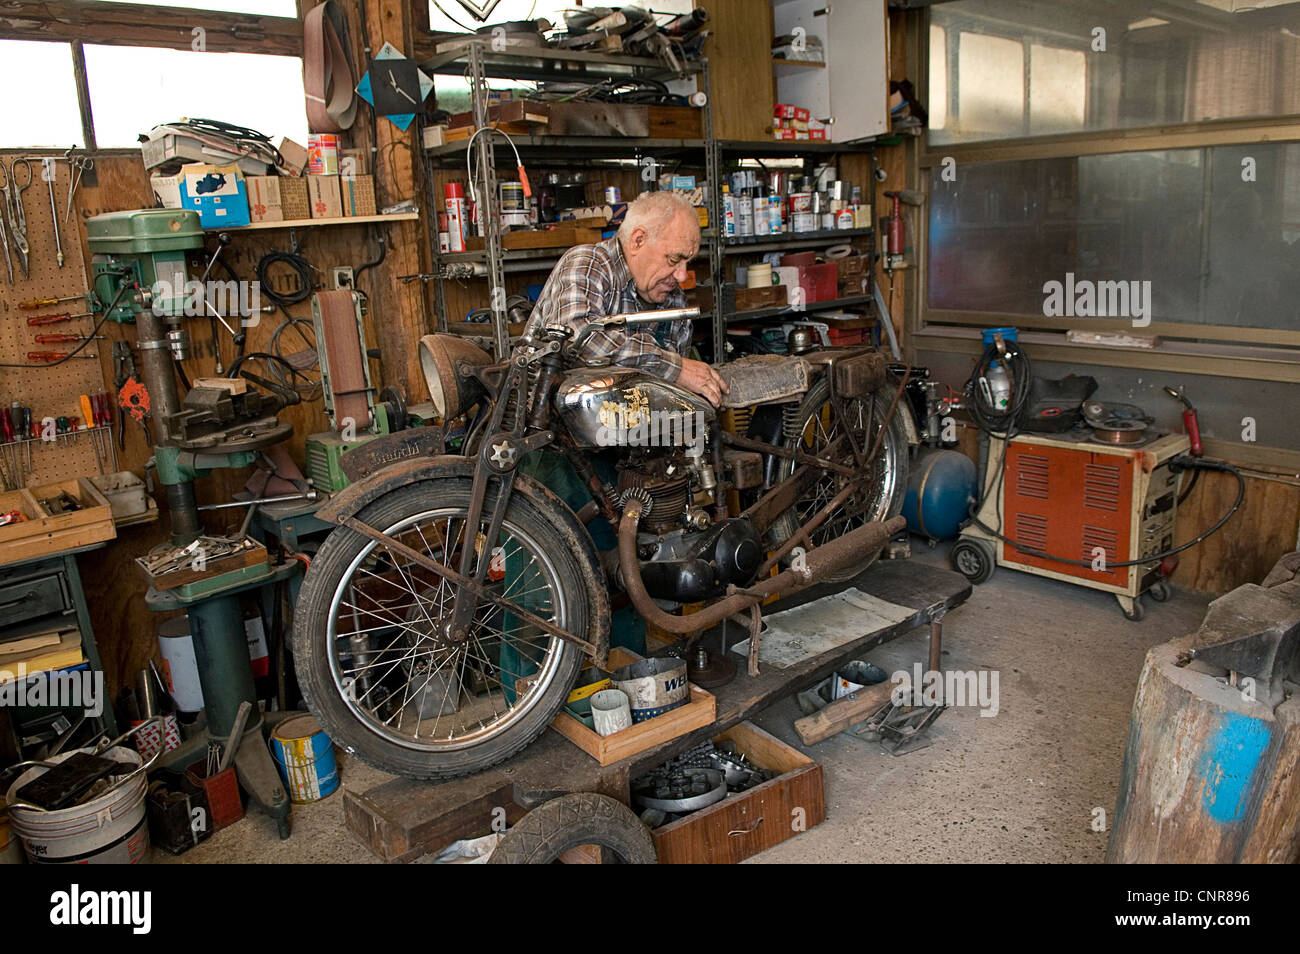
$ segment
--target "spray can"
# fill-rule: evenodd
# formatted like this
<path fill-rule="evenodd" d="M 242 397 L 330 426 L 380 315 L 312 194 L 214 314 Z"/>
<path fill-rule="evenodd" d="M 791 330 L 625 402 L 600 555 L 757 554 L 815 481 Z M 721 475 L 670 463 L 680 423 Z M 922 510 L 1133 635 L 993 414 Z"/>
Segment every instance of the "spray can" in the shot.
<path fill-rule="evenodd" d="M 736 235 L 740 237 L 746 237 L 754 234 L 753 214 L 753 200 L 746 191 L 742 191 L 735 199 L 736 219 Z"/>
<path fill-rule="evenodd" d="M 735 198 L 731 193 L 728 187 L 724 185 L 722 198 L 723 202 L 723 215 L 724 235 L 728 238 L 733 238 L 736 234 L 736 207 Z"/>
<path fill-rule="evenodd" d="M 445 183 L 444 190 L 444 201 L 447 218 L 448 248 L 451 252 L 461 252 L 465 250 L 465 241 L 468 223 L 468 208 L 464 193 L 463 183 Z"/>

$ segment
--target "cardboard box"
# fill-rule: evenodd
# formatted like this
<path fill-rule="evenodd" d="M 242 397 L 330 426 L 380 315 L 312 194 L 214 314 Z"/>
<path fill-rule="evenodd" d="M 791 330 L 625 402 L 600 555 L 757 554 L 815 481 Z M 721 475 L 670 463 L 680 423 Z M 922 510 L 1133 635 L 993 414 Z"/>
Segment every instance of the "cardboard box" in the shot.
<path fill-rule="evenodd" d="M 316 219 L 343 218 L 343 210 L 339 177 L 335 175 L 310 175 L 306 177 L 311 218 Z"/>
<path fill-rule="evenodd" d="M 300 176 L 305 172 L 308 160 L 308 153 L 305 147 L 286 137 L 280 141 L 279 150 L 284 161 L 281 168 L 287 175 Z"/>
<path fill-rule="evenodd" d="M 250 219 L 251 222 L 272 222 L 285 220 L 280 189 L 281 177 L 275 176 L 246 177 Z"/>
<path fill-rule="evenodd" d="M 295 221 L 311 218 L 311 208 L 308 190 L 308 184 L 305 177 L 280 177 L 279 186 L 283 217 L 283 221 Z"/>
<path fill-rule="evenodd" d="M 374 174 L 369 164 L 369 149 L 340 149 L 339 167 L 340 175 L 345 176 L 368 176 Z"/>
<path fill-rule="evenodd" d="M 309 140 L 307 150 L 307 172 L 312 175 L 337 175 L 339 171 L 339 136 L 335 134 L 314 134 L 309 134 Z"/>
<path fill-rule="evenodd" d="M 376 206 L 373 177 L 369 175 L 340 176 L 340 184 L 342 208 L 344 216 L 367 216 L 376 214 Z"/>
<path fill-rule="evenodd" d="M 448 130 L 447 125 L 435 125 L 424 128 L 422 142 L 425 149 L 430 149 L 444 144 L 448 141 L 446 137 Z"/>
<path fill-rule="evenodd" d="M 182 167 L 181 195 L 182 207 L 198 211 L 202 228 L 221 228 L 236 227 L 249 224 L 250 220 L 244 175 L 236 165 L 215 165 L 196 163 Z"/>
<path fill-rule="evenodd" d="M 152 176 L 150 181 L 156 205 L 165 208 L 182 208 L 181 193 L 181 174 L 169 176 Z"/>

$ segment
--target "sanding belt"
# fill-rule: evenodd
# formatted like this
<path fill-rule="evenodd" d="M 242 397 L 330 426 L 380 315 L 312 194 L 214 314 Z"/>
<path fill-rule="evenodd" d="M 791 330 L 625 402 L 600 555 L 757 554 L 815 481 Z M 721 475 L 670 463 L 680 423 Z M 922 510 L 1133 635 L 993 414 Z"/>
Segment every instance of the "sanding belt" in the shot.
<path fill-rule="evenodd" d="M 356 83 L 348 42 L 349 38 L 346 21 L 337 3 L 326 0 L 307 12 L 304 23 L 304 60 L 306 107 L 310 131 L 318 133 L 344 132 L 354 124 L 357 108 L 354 90 Z"/>
<path fill-rule="evenodd" d="M 352 420 L 359 432 L 370 426 L 370 409 L 363 363 L 366 359 L 360 339 L 353 292 L 343 290 L 318 292 L 317 299 L 324 341 L 330 388 L 333 398 L 333 416 L 336 427 L 342 427 L 347 420 Z"/>

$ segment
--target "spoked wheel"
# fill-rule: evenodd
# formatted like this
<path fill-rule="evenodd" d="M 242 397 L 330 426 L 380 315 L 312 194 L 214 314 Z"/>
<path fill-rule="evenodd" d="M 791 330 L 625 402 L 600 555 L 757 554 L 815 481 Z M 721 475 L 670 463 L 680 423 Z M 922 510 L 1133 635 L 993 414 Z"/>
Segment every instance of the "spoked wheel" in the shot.
<path fill-rule="evenodd" d="M 813 386 L 786 423 L 784 442 L 786 447 L 819 456 L 834 444 L 833 460 L 853 466 L 854 457 L 847 440 L 839 440 L 844 426 L 864 454 L 869 452 L 882 426 L 885 433 L 875 459 L 867 462 L 870 477 L 859 492 L 849 497 L 811 536 L 818 547 L 868 522 L 892 518 L 901 511 L 908 480 L 908 440 L 901 414 L 906 413 L 901 401 L 888 423 L 884 419 L 893 398 L 893 388 L 884 387 L 863 398 L 851 398 L 841 403 L 846 412 L 843 418 L 833 414 L 829 386 L 824 377 Z M 774 522 L 768 540 L 776 544 L 784 541 L 839 493 L 847 483 L 844 476 L 825 471 L 794 505 Z M 871 565 L 880 553 L 873 552 L 826 579 L 837 582 L 853 578 Z M 802 464 L 784 458 L 778 465 L 778 480 L 790 478 Z"/>
<path fill-rule="evenodd" d="M 549 725 L 574 683 L 584 655 L 578 647 L 481 598 L 465 631 L 450 626 L 457 586 L 402 554 L 350 529 L 340 528 L 326 538 L 305 577 L 296 614 L 293 649 L 305 699 L 330 737 L 376 768 L 414 778 L 437 779 L 470 773 L 498 763 L 527 745 Z M 595 625 L 592 599 L 572 548 L 540 501 L 513 493 L 496 539 L 486 539 L 496 490 L 488 492 L 477 531 L 466 532 L 472 482 L 461 477 L 417 482 L 384 495 L 360 511 L 357 518 L 455 571 L 467 546 L 473 548 L 472 567 L 488 561 L 487 584 L 493 593 L 585 640 Z"/>

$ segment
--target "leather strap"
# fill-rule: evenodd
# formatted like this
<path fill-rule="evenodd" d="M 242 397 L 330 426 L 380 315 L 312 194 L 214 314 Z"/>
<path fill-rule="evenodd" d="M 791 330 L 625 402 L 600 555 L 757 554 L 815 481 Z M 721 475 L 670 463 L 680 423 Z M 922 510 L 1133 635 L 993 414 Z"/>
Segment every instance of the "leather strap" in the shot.
<path fill-rule="evenodd" d="M 306 13 L 304 21 L 304 60 L 306 107 L 310 131 L 318 133 L 332 133 L 345 131 L 353 125 L 357 110 L 354 88 L 357 82 L 351 58 L 347 23 L 337 3 L 332 0 L 325 0 Z"/>

